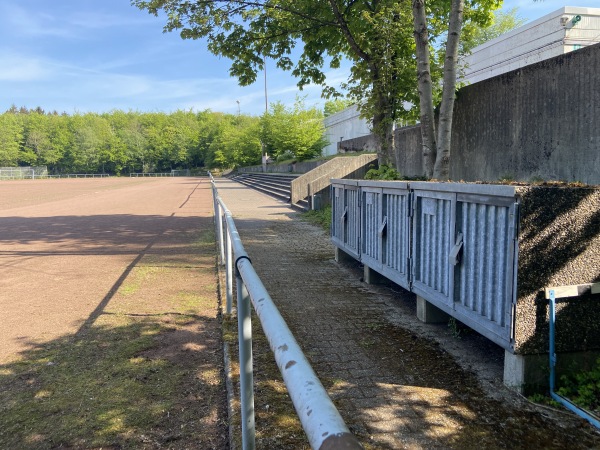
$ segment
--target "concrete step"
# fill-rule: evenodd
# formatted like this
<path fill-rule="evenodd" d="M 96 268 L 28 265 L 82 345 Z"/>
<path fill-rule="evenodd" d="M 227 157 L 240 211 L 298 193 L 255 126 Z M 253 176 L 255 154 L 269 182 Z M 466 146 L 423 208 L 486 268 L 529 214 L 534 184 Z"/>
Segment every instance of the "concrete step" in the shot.
<path fill-rule="evenodd" d="M 299 175 L 279 174 L 257 173 L 242 173 L 231 177 L 231 179 L 259 191 L 277 198 L 286 202 L 290 202 L 291 194 L 291 182 Z M 292 207 L 298 210 L 308 210 L 309 206 L 307 200 L 302 200 Z"/>

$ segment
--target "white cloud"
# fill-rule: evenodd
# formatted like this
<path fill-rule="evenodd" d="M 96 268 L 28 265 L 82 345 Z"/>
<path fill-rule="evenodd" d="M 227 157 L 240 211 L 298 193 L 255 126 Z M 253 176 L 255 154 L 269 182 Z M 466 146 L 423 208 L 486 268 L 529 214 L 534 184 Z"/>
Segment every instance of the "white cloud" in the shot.
<path fill-rule="evenodd" d="M 48 70 L 44 61 L 35 57 L 28 57 L 8 52 L 2 52 L 0 49 L 0 81 L 21 83 L 44 79 L 48 76 Z"/>
<path fill-rule="evenodd" d="M 4 26 L 11 31 L 12 36 L 56 36 L 65 37 L 72 36 L 72 31 L 61 25 L 60 20 L 50 14 L 37 12 L 32 9 L 28 10 L 13 3 L 9 3 L 2 6 L 0 10 L 0 14 L 3 18 Z"/>
<path fill-rule="evenodd" d="M 156 23 L 159 20 L 140 10 L 137 16 L 125 16 L 113 14 L 94 12 L 92 14 L 84 12 L 77 12 L 65 18 L 65 22 L 70 25 L 80 28 L 87 29 L 101 29 L 127 27 Z"/>

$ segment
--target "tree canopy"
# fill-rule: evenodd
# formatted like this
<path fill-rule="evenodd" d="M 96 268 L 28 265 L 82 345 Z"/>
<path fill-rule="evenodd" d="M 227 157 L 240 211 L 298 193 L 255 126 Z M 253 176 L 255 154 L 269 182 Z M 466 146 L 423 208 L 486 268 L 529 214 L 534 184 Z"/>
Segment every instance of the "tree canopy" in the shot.
<path fill-rule="evenodd" d="M 342 87 L 357 104 L 362 116 L 372 120 L 373 130 L 380 140 L 379 162 L 394 164 L 393 125 L 398 119 L 409 120 L 424 119 L 418 108 L 424 97 L 420 95 L 423 85 L 416 82 L 425 72 L 416 70 L 419 54 L 415 37 L 414 3 L 423 4 L 423 25 L 427 32 L 427 39 L 423 41 L 428 55 L 427 74 L 430 91 L 430 103 L 438 103 L 446 51 L 442 41 L 449 35 L 448 24 L 456 4 L 443 0 L 401 2 L 390 0 L 234 0 L 227 1 L 207 0 L 132 0 L 132 4 L 153 14 L 166 13 L 167 21 L 164 27 L 165 32 L 178 30 L 183 39 L 205 39 L 209 50 L 214 54 L 231 59 L 230 75 L 237 77 L 241 85 L 253 84 L 267 57 L 274 60 L 279 68 L 290 71 L 298 80 L 299 89 L 309 83 L 322 85 L 324 97 L 334 97 L 340 94 L 338 87 L 326 85 L 326 70 L 339 67 L 344 59 L 352 63 L 351 74 Z M 489 22 L 492 10 L 500 4 L 500 0 L 471 0 L 461 3 L 460 25 L 464 28 L 484 25 Z"/>
<path fill-rule="evenodd" d="M 472 27 L 464 31 L 461 43 L 461 54 L 469 53 L 474 48 L 500 36 L 508 32 L 525 24 L 528 21 L 518 15 L 518 8 L 514 7 L 506 11 L 496 10 L 492 20 L 488 26 L 480 27 Z"/>
<path fill-rule="evenodd" d="M 32 109 L 12 107 L 0 116 L 0 166 L 46 165 L 51 173 L 103 173 L 116 174 L 136 172 L 159 172 L 197 167 L 222 168 L 260 164 L 264 144 L 274 156 L 286 153 L 299 160 L 318 156 L 326 144 L 323 140 L 322 112 L 314 108 L 306 108 L 299 99 L 292 109 L 278 103 L 272 104 L 269 114 L 262 117 L 226 114 L 208 111 L 176 111 L 172 113 L 123 111 L 117 110 L 102 114 L 90 113 L 69 115 L 47 114 L 40 108 Z"/>

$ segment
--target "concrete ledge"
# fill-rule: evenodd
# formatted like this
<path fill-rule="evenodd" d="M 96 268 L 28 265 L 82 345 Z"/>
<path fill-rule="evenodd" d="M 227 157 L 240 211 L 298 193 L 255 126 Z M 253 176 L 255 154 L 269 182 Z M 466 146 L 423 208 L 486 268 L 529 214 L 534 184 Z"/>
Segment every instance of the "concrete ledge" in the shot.
<path fill-rule="evenodd" d="M 388 278 L 380 274 L 366 265 L 364 265 L 364 274 L 363 279 L 367 284 L 380 285 L 386 285 L 390 283 Z"/>
<path fill-rule="evenodd" d="M 450 315 L 435 306 L 421 297 L 417 295 L 416 297 L 417 305 L 417 318 L 425 323 L 446 323 L 450 320 Z"/>
<path fill-rule="evenodd" d="M 337 247 L 335 247 L 335 261 L 339 263 L 352 263 L 358 261 L 354 257 Z"/>
<path fill-rule="evenodd" d="M 540 354 L 520 355 L 505 351 L 503 381 L 506 386 L 524 395 L 528 395 L 545 392 L 549 387 L 549 354 Z M 588 351 L 582 352 L 557 353 L 556 377 L 557 381 L 556 389 L 560 387 L 560 377 L 567 374 L 572 375 L 584 371 L 592 370 L 596 360 L 600 355 L 600 351 Z"/>

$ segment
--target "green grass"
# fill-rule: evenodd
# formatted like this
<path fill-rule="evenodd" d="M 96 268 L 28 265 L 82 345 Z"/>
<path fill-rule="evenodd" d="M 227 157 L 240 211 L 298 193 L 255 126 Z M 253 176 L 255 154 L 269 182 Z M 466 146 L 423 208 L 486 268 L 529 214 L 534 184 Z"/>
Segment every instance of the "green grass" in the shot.
<path fill-rule="evenodd" d="M 145 359 L 140 353 L 153 347 L 155 335 L 161 332 L 161 326 L 155 323 L 138 322 L 116 327 L 93 327 L 84 336 L 60 339 L 32 353 L 23 361 L 3 366 L 0 375 L 0 447 L 5 448 L 39 448 L 66 446 L 91 447 L 132 444 L 131 439 L 139 430 L 150 429 L 158 424 L 172 406 L 171 399 L 184 374 L 180 368 L 164 360 Z"/>
<path fill-rule="evenodd" d="M 329 232 L 331 226 L 332 216 L 332 209 L 330 205 L 320 210 L 313 210 L 303 213 L 301 216 L 304 220 L 315 225 L 322 227 L 325 231 Z"/>
<path fill-rule="evenodd" d="M 310 448 L 307 439 L 286 388 L 267 339 L 262 330 L 259 319 L 253 311 L 252 321 L 254 372 L 256 439 L 257 448 L 262 448 L 276 450 L 296 449 L 301 450 Z M 230 345 L 232 368 L 232 375 L 235 393 L 234 400 L 236 411 L 239 411 L 239 364 L 237 322 L 236 318 L 224 316 L 223 321 L 223 340 Z M 235 444 L 241 448 L 239 440 L 241 433 L 241 420 L 238 412 L 232 422 L 235 431 L 234 436 Z"/>

